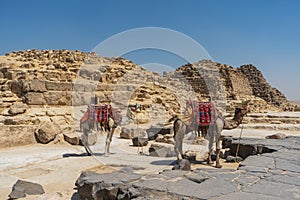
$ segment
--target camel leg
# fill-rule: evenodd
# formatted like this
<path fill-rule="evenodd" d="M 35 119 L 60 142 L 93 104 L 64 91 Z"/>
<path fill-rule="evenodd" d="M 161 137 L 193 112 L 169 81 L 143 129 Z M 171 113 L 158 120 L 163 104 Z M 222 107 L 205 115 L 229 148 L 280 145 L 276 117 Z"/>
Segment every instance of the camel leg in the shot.
<path fill-rule="evenodd" d="M 182 150 L 182 139 L 178 138 L 176 140 L 175 138 L 175 143 L 174 150 L 177 156 L 177 160 L 181 160 L 183 158 L 182 155 L 183 155 Z"/>
<path fill-rule="evenodd" d="M 197 132 L 199 138 L 201 135 L 201 126 L 198 125 L 197 128 Z"/>
<path fill-rule="evenodd" d="M 105 147 L 105 153 L 104 151 L 105 156 L 108 156 L 110 153 L 110 144 L 112 140 L 113 130 L 110 130 L 107 134 L 106 142 Z"/>
<path fill-rule="evenodd" d="M 175 138 L 175 143 L 174 150 L 177 156 L 177 160 L 181 160 L 182 158 L 183 152 L 182 154 L 182 149 L 183 137 L 180 136 L 180 133 L 176 133 L 175 137 L 174 140 Z"/>
<path fill-rule="evenodd" d="M 84 125 L 83 128 L 83 135 L 82 142 L 86 151 L 88 155 L 89 156 L 93 155 L 93 153 L 87 143 L 88 132 L 89 130 L 88 131 L 87 126 L 89 125 L 83 124 Z"/>
<path fill-rule="evenodd" d="M 222 142 L 219 138 L 221 137 L 219 137 L 217 141 L 216 144 L 216 155 L 217 153 L 216 158 L 216 168 L 222 168 L 222 165 L 220 165 L 220 160 L 219 162 L 220 156 L 221 144 Z"/>
<path fill-rule="evenodd" d="M 86 151 L 88 156 L 94 155 L 93 154 L 93 153 L 89 147 L 90 146 L 84 145 L 84 147 Z"/>
<path fill-rule="evenodd" d="M 213 150 L 214 139 L 215 137 L 213 127 L 209 127 L 207 131 L 209 143 L 208 148 L 208 153 L 207 164 L 211 165 L 213 163 L 211 157 Z"/>
<path fill-rule="evenodd" d="M 110 144 L 112 140 L 112 137 L 114 133 L 115 128 L 112 126 L 114 126 L 114 122 L 111 118 L 108 123 L 108 125 L 110 128 L 110 129 L 107 135 L 105 147 L 105 153 L 104 151 L 105 156 L 108 156 L 110 153 Z"/>
<path fill-rule="evenodd" d="M 174 150 L 177 156 L 177 160 L 181 160 L 183 157 L 183 150 L 182 145 L 186 127 L 181 123 L 179 122 L 181 121 L 177 121 L 175 127 L 174 125 L 174 130 L 175 138 L 174 136 L 175 142 Z"/>
<path fill-rule="evenodd" d="M 216 158 L 216 168 L 222 168 L 222 164 L 221 166 L 219 159 L 220 159 L 220 152 L 222 143 L 222 139 L 221 134 L 223 128 L 222 124 L 218 124 L 220 125 L 216 124 L 218 125 L 214 128 L 216 128 L 216 153 L 217 153 Z"/>

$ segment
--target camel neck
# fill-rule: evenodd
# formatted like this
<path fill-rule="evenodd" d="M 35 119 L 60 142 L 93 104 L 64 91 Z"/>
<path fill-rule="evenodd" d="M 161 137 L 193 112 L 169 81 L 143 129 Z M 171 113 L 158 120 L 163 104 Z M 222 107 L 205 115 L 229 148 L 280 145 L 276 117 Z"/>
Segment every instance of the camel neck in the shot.
<path fill-rule="evenodd" d="M 241 124 L 243 120 L 243 117 L 241 113 L 237 113 L 239 114 L 235 114 L 232 120 L 236 121 L 238 124 Z"/>

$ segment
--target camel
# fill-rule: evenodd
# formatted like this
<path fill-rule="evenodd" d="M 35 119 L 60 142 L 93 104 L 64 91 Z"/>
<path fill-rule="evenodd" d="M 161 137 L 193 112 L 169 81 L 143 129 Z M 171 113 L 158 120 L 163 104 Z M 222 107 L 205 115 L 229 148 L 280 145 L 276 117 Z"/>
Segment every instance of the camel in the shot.
<path fill-rule="evenodd" d="M 86 119 L 80 121 L 80 126 L 83 131 L 83 144 L 88 155 L 93 155 L 93 153 L 89 147 L 88 140 L 89 131 L 92 129 L 97 129 L 95 130 L 99 131 L 99 123 L 100 125 L 101 130 L 107 132 L 106 142 L 105 145 L 104 156 L 109 156 L 110 154 L 110 146 L 115 129 L 117 126 L 121 121 L 121 116 L 117 115 L 112 109 L 108 116 L 108 120 L 105 122 L 99 122 L 96 120 L 90 120 L 89 118 L 90 116 L 88 110 L 82 118 L 82 119 Z M 118 118 L 116 120 L 112 117 Z"/>
<path fill-rule="evenodd" d="M 217 152 L 216 161 L 216 168 L 221 168 L 220 162 L 219 162 L 221 146 L 222 139 L 221 134 L 222 130 L 230 130 L 238 127 L 242 122 L 243 118 L 247 113 L 248 111 L 247 106 L 242 107 L 244 108 L 236 108 L 235 111 L 234 117 L 231 119 L 224 119 L 219 113 L 217 116 L 215 124 L 210 124 L 212 125 L 208 126 L 201 127 L 202 130 L 208 134 L 208 139 L 209 141 L 208 152 L 209 150 L 207 162 L 208 164 L 212 164 L 211 156 L 213 149 L 213 142 L 216 141 L 216 154 Z M 175 115 L 168 121 L 170 122 L 174 121 L 173 123 L 174 135 L 175 145 L 174 149 L 177 156 L 177 160 L 181 160 L 183 157 L 182 145 L 184 136 L 188 127 L 190 127 L 184 121 L 177 116 Z"/>

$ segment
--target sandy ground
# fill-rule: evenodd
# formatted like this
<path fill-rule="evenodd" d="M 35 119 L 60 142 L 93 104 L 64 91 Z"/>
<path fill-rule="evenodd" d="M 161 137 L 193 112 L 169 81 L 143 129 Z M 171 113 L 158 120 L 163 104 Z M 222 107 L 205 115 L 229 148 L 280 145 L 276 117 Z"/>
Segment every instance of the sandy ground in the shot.
<path fill-rule="evenodd" d="M 7 199 L 13 185 L 18 179 L 21 179 L 41 184 L 45 190 L 45 194 L 40 196 L 28 196 L 23 199 L 72 199 L 77 199 L 74 195 L 76 191 L 75 186 L 75 182 L 82 171 L 89 170 L 95 171 L 99 173 L 107 173 L 117 170 L 126 165 L 132 165 L 137 173 L 157 173 L 165 169 L 171 169 L 176 157 L 168 158 L 151 157 L 147 155 L 150 144 L 142 149 L 131 146 L 131 140 L 120 139 L 115 136 L 113 140 L 111 148 L 112 154 L 110 157 L 104 157 L 103 155 L 105 136 L 100 134 L 97 144 L 91 147 L 96 156 L 86 156 L 85 152 L 83 147 L 66 144 L 54 144 L 42 145 L 38 144 L 34 145 L 10 148 L 0 149 L 1 158 L 0 163 L 0 199 Z M 197 156 L 196 162 L 192 164 L 192 168 L 212 168 L 203 162 L 203 156 L 207 149 L 207 145 L 198 145 L 184 144 L 184 150 L 196 150 L 200 152 Z M 286 131 L 277 131 L 255 130 L 243 129 L 241 137 L 263 138 L 267 135 L 282 132 L 288 135 L 300 135 L 299 133 Z M 236 129 L 229 131 L 224 131 L 222 135 L 227 135 L 239 137 L 242 129 Z M 224 168 L 230 168 L 237 169 L 238 163 L 223 163 L 222 164 Z M 138 153 L 139 152 L 144 152 L 144 154 Z"/>

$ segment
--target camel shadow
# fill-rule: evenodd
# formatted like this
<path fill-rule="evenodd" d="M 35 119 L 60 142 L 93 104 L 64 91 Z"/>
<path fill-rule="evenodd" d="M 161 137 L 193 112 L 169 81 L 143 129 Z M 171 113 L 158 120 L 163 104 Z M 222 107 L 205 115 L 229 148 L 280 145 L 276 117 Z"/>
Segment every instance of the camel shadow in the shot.
<path fill-rule="evenodd" d="M 159 166 L 164 165 L 170 166 L 168 165 L 174 165 L 178 163 L 176 159 L 175 161 L 173 160 L 156 160 L 158 161 L 153 161 L 149 163 L 152 165 L 161 165 Z"/>
<path fill-rule="evenodd" d="M 86 153 L 80 153 L 82 154 L 74 153 L 65 153 L 64 155 L 63 153 L 63 158 L 74 157 L 87 157 L 90 156 Z M 93 156 L 104 156 L 104 153 L 93 153 Z"/>
<path fill-rule="evenodd" d="M 167 165 L 165 166 L 175 165 L 179 164 L 177 160 L 156 160 L 158 161 L 153 161 L 149 164 L 156 165 Z M 204 165 L 206 166 L 207 165 L 207 161 L 205 160 L 189 160 L 189 161 L 191 164 Z"/>

